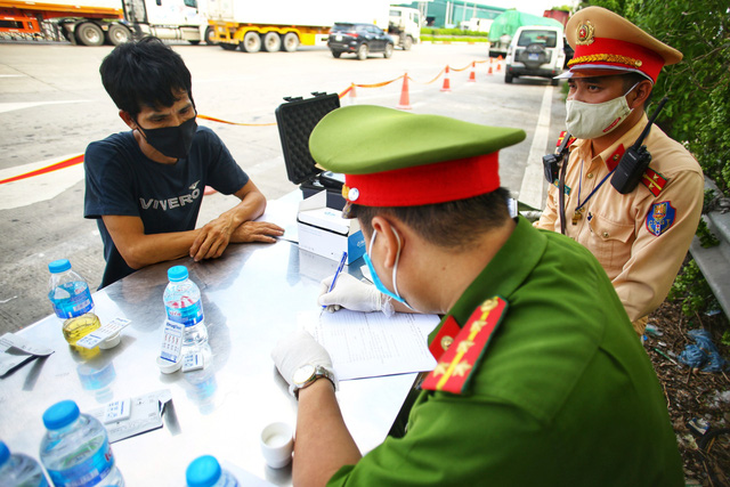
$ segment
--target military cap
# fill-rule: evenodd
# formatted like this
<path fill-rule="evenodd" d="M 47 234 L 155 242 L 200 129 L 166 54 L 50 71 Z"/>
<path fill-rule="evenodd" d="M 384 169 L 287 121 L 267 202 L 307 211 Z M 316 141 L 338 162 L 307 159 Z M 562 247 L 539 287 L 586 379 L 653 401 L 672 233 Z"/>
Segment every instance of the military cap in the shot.
<path fill-rule="evenodd" d="M 406 113 L 398 110 L 376 106 L 357 105 L 337 109 L 327 114 L 316 126 L 310 135 L 309 146 L 313 159 L 325 169 L 346 175 L 343 194 L 348 203 L 379 207 L 396 207 L 432 204 L 469 198 L 496 190 L 500 185 L 498 166 L 498 150 L 525 140 L 525 131 L 517 129 L 485 126 L 442 116 Z"/>
<path fill-rule="evenodd" d="M 565 29 L 568 42 L 575 51 L 573 59 L 568 62 L 569 71 L 555 77 L 559 79 L 604 76 L 636 72 L 655 82 L 663 66 L 675 64 L 681 61 L 682 53 L 654 38 L 624 18 L 604 8 L 593 6 L 578 11 L 569 20 Z"/>

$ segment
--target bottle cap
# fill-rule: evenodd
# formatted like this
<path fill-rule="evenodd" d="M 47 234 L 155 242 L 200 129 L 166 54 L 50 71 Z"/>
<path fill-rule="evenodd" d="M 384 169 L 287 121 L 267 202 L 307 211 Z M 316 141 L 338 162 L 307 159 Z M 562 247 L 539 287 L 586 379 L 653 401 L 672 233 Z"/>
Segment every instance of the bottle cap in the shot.
<path fill-rule="evenodd" d="M 117 333 L 107 338 L 99 343 L 99 348 L 103 350 L 111 349 L 117 346 L 121 341 L 121 333 L 117 331 Z"/>
<path fill-rule="evenodd" d="M 43 422 L 47 429 L 52 430 L 60 429 L 70 424 L 78 418 L 80 414 L 79 408 L 75 402 L 71 400 L 65 400 L 55 404 L 47 409 L 43 415 Z"/>
<path fill-rule="evenodd" d="M 59 259 L 48 264 L 49 271 L 54 274 L 64 272 L 71 269 L 71 265 L 69 259 Z"/>
<path fill-rule="evenodd" d="M 8 460 L 10 456 L 10 452 L 8 448 L 4 442 L 0 441 L 0 466 L 2 466 Z"/>
<path fill-rule="evenodd" d="M 187 268 L 184 266 L 178 265 L 180 266 L 175 266 L 168 269 L 168 277 L 171 282 L 178 282 L 183 281 L 187 279 L 189 274 Z"/>
<path fill-rule="evenodd" d="M 220 465 L 216 458 L 210 455 L 204 455 L 192 461 L 189 465 L 186 471 L 186 479 L 188 487 L 209 487 L 214 485 L 221 476 L 222 472 Z"/>
<path fill-rule="evenodd" d="M 173 363 L 158 356 L 156 360 L 158 366 L 161 372 L 165 374 L 171 374 L 179 370 L 182 366 L 182 360 Z"/>

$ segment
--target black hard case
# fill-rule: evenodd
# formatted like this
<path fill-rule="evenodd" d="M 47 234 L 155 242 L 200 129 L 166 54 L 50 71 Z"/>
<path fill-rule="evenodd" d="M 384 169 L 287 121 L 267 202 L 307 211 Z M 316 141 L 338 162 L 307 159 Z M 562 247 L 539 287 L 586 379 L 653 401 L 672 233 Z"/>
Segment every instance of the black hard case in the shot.
<path fill-rule="evenodd" d="M 313 93 L 313 97 L 308 99 L 296 98 L 284 98 L 288 101 L 276 108 L 275 112 L 288 178 L 292 183 L 300 185 L 304 199 L 323 190 L 327 190 L 327 205 L 333 208 L 342 209 L 346 203 L 342 195 L 342 179 L 336 175 L 326 172 L 316 166 L 309 150 L 309 137 L 316 124 L 329 112 L 340 107 L 338 94 Z"/>

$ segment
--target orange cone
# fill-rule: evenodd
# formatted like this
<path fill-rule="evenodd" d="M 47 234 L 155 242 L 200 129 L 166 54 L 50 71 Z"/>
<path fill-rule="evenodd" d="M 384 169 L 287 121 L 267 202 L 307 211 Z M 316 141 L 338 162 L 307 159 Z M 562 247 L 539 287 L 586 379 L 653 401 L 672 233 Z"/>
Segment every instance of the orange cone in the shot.
<path fill-rule="evenodd" d="M 472 67 L 468 80 L 468 82 L 476 82 L 475 67 L 475 61 L 472 62 Z"/>
<path fill-rule="evenodd" d="M 501 70 L 501 62 L 503 59 L 501 55 L 499 55 L 497 59 L 497 66 L 496 70 L 499 71 Z"/>
<path fill-rule="evenodd" d="M 400 101 L 396 108 L 403 110 L 410 110 L 411 108 L 409 99 L 408 76 L 406 72 L 403 77 L 403 81 L 402 90 L 401 94 Z"/>
<path fill-rule="evenodd" d="M 490 75 L 493 75 L 493 69 L 491 65 L 491 63 L 488 69 L 488 73 L 486 74 Z"/>
<path fill-rule="evenodd" d="M 351 84 L 351 87 L 349 95 L 349 101 L 351 105 L 355 105 L 356 103 L 356 88 L 355 84 Z"/>
<path fill-rule="evenodd" d="M 443 85 L 440 91 L 445 92 L 449 92 L 451 91 L 449 74 L 449 66 L 447 65 L 445 69 L 445 71 Z"/>

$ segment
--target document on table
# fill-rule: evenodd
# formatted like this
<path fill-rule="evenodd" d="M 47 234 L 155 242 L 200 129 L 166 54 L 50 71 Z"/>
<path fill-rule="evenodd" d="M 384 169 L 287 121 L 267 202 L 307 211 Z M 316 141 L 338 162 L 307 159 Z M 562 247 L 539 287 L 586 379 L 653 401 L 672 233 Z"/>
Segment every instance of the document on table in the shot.
<path fill-rule="evenodd" d="M 366 313 L 341 310 L 333 313 L 315 311 L 299 313 L 298 318 L 299 325 L 313 336 L 330 354 L 338 379 L 343 380 L 427 371 L 432 370 L 437 363 L 428 349 L 427 341 L 428 335 L 440 321 L 437 315 L 428 315 L 397 313 L 389 318 L 380 312 Z"/>
<path fill-rule="evenodd" d="M 267 201 L 267 207 L 264 214 L 255 221 L 263 221 L 276 224 L 285 229 L 284 235 L 280 238 L 294 243 L 298 243 L 298 229 L 297 220 L 298 206 L 294 203 L 275 200 Z"/>

